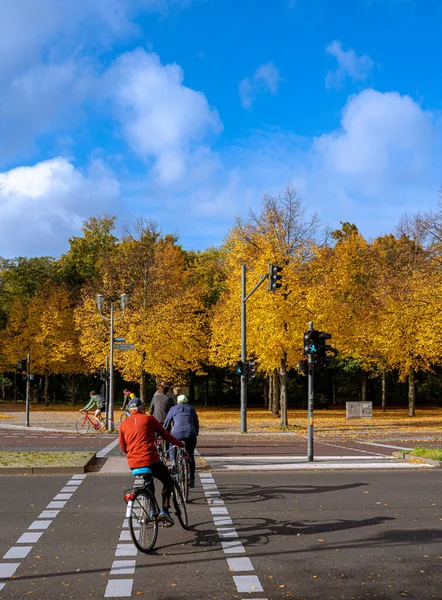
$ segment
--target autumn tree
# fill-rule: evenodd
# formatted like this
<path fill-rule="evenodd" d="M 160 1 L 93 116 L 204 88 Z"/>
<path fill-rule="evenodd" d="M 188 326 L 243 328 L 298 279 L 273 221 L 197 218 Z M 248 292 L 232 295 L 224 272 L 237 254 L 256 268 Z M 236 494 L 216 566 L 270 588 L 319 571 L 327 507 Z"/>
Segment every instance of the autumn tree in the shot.
<path fill-rule="evenodd" d="M 305 287 L 309 277 L 309 262 L 315 242 L 318 223 L 316 216 L 307 217 L 305 209 L 293 188 L 288 187 L 282 196 L 276 197 L 265 195 L 260 214 L 251 213 L 247 221 L 238 220 L 226 241 L 227 255 L 226 264 L 228 276 L 225 290 L 216 306 L 212 327 L 211 356 L 217 366 L 234 365 L 240 355 L 241 273 L 241 264 L 246 264 L 248 276 L 248 292 L 262 275 L 268 272 L 268 263 L 276 263 L 283 267 L 283 287 L 276 293 L 265 293 L 263 287 L 249 299 L 247 306 L 247 341 L 248 357 L 257 357 L 259 372 L 272 376 L 277 373 L 279 386 L 273 385 L 274 390 L 280 387 L 281 426 L 287 426 L 287 371 L 295 367 L 302 354 L 302 338 L 309 316 L 305 299 Z"/>
<path fill-rule="evenodd" d="M 207 354 L 207 343 L 204 328 L 205 315 L 200 288 L 194 281 L 191 285 L 192 271 L 186 263 L 184 253 L 173 236 L 161 236 L 152 224 L 146 223 L 135 235 L 127 235 L 99 265 L 98 277 L 82 290 L 82 300 L 76 311 L 77 326 L 80 332 L 82 354 L 92 370 L 103 365 L 108 347 L 108 335 L 107 326 L 98 315 L 95 303 L 96 292 L 103 293 L 108 301 L 112 301 L 122 293 L 129 293 L 129 306 L 123 320 L 116 323 L 116 334 L 135 344 L 135 351 L 114 354 L 115 365 L 128 380 L 140 380 L 140 396 L 145 399 L 145 373 L 159 377 L 181 379 L 191 370 L 198 371 Z"/>

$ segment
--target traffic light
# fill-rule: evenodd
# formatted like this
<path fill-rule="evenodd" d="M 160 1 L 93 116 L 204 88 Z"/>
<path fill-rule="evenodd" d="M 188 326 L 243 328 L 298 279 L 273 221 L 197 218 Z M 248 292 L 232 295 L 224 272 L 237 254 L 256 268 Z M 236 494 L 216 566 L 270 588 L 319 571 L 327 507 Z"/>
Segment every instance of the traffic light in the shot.
<path fill-rule="evenodd" d="M 16 367 L 18 372 L 25 373 L 27 372 L 27 360 L 25 359 L 21 359 L 17 361 L 17 367 Z"/>
<path fill-rule="evenodd" d="M 332 338 L 332 334 L 325 332 L 319 332 L 318 339 L 318 362 L 321 366 L 326 367 L 331 363 L 332 357 L 328 356 L 327 352 L 335 352 L 334 348 L 326 343 L 326 341 Z"/>
<path fill-rule="evenodd" d="M 256 377 L 256 362 L 252 360 L 249 360 L 247 364 L 247 375 L 249 379 L 252 379 Z"/>
<path fill-rule="evenodd" d="M 274 263 L 268 265 L 269 277 L 269 284 L 268 291 L 274 292 L 283 285 L 281 282 L 283 276 L 279 274 L 283 271 L 283 267 L 278 266 L 278 265 Z"/>
<path fill-rule="evenodd" d="M 304 333 L 304 353 L 307 355 L 312 355 L 313 359 L 318 355 L 319 347 L 319 332 L 315 330 L 312 330 Z"/>
<path fill-rule="evenodd" d="M 298 372 L 303 373 L 308 373 L 308 361 L 304 359 L 298 361 Z"/>
<path fill-rule="evenodd" d="M 238 361 L 236 364 L 236 369 L 235 367 L 236 373 L 236 374 L 241 375 L 243 375 L 244 371 L 244 365 L 242 361 Z"/>
<path fill-rule="evenodd" d="M 105 381 L 108 379 L 109 375 L 109 373 L 104 369 L 97 371 L 97 374 L 99 377 L 101 381 Z"/>

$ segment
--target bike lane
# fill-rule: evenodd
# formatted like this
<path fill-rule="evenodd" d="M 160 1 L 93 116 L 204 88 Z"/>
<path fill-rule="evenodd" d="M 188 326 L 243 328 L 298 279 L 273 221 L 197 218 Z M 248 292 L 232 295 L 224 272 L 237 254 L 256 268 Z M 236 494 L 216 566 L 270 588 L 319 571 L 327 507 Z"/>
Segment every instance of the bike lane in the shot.
<path fill-rule="evenodd" d="M 133 478 L 129 475 L 112 475 L 90 474 L 85 477 L 69 499 L 55 500 L 72 478 L 64 476 L 35 476 L 13 480 L 9 490 L 14 496 L 17 489 L 22 489 L 25 497 L 30 485 L 34 487 L 35 509 L 26 511 L 26 504 L 16 506 L 9 516 L 10 528 L 6 541 L 1 540 L 4 554 L 38 517 L 52 502 L 66 502 L 59 510 L 46 525 L 41 518 L 41 534 L 27 554 L 18 560 L 7 560 L 8 564 L 17 563 L 11 580 L 5 570 L 5 587 L 0 593 L 1 600 L 29 596 L 46 600 L 68 598 L 148 597 L 152 600 L 209 598 L 214 599 L 233 598 L 236 589 L 225 565 L 225 559 L 212 517 L 200 484 L 191 493 L 191 501 L 188 506 L 190 529 L 185 532 L 178 523 L 172 528 L 160 528 L 157 543 L 153 552 L 146 555 L 135 551 L 124 522 L 125 506 L 122 498 L 124 489 L 131 487 Z M 117 581 L 129 582 L 116 587 L 109 584 Z M 40 479 L 39 488 L 33 485 L 34 477 Z M 26 479 L 26 486 L 17 483 Z"/>

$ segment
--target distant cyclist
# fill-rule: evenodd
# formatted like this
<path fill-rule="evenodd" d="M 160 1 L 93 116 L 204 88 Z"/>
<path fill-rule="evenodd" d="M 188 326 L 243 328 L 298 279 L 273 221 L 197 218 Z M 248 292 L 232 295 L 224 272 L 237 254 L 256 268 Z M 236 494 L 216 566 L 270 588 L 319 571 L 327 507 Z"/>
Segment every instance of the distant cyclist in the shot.
<path fill-rule="evenodd" d="M 179 395 L 177 399 L 177 405 L 171 408 L 164 423 L 164 428 L 169 430 L 173 422 L 172 435 L 185 443 L 186 450 L 189 455 L 190 481 L 189 487 L 195 487 L 195 464 L 194 453 L 197 442 L 197 437 L 199 433 L 199 420 L 195 409 L 188 404 L 188 398 L 184 395 Z M 173 467 L 175 463 L 175 449 L 171 449 L 170 455 Z"/>
<path fill-rule="evenodd" d="M 123 403 L 121 409 L 123 411 L 125 411 L 127 408 L 128 404 L 131 399 L 136 398 L 136 395 L 128 389 L 124 389 L 123 392 L 124 396 Z"/>
<path fill-rule="evenodd" d="M 157 390 L 152 399 L 149 409 L 149 415 L 154 416 L 162 425 L 166 419 L 168 413 L 171 408 L 175 405 L 172 397 L 168 395 L 169 389 L 167 385 L 160 384 Z"/>
<path fill-rule="evenodd" d="M 144 414 L 144 405 L 139 398 L 130 399 L 128 408 L 131 414 L 120 426 L 119 441 L 122 450 L 127 456 L 128 465 L 131 469 L 145 467 L 150 467 L 152 475 L 163 483 L 162 498 L 162 509 L 158 518 L 170 525 L 175 524 L 169 512 L 173 481 L 167 467 L 163 464 L 156 449 L 155 434 L 159 435 L 168 442 L 181 447 L 183 443 L 167 432 L 153 416 Z"/>
<path fill-rule="evenodd" d="M 96 418 L 98 422 L 102 423 L 102 413 L 105 409 L 106 405 L 104 398 L 99 394 L 94 391 L 90 391 L 90 400 L 88 404 L 82 409 L 78 412 L 86 412 L 90 411 L 93 407 L 97 407 L 94 413 L 94 417 Z"/>

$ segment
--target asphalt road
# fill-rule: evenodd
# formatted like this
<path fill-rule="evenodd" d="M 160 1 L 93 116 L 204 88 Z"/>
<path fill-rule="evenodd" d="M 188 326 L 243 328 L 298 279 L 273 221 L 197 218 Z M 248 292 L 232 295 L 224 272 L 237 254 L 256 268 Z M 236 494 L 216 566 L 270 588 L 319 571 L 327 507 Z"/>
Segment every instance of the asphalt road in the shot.
<path fill-rule="evenodd" d="M 5 583 L 0 599 L 21 599 L 28 596 L 38 600 L 122 597 L 174 600 L 268 599 L 293 598 L 300 600 L 401 599 L 423 600 L 441 597 L 442 531 L 441 473 L 437 470 L 404 472 L 382 471 L 321 472 L 209 473 L 200 470 L 189 511 L 192 528 L 186 532 L 179 527 L 161 528 L 155 552 L 133 555 L 130 541 L 125 540 L 123 490 L 131 485 L 131 475 L 88 474 L 82 479 L 76 476 L 0 476 L 0 582 Z M 119 560 L 137 562 L 133 573 L 110 575 L 112 565 Z M 130 586 L 130 596 L 120 596 Z M 10 579 L 11 565 L 18 565 Z"/>
<path fill-rule="evenodd" d="M 218 456 L 244 455 L 248 456 L 265 454 L 270 455 L 305 456 L 307 452 L 307 437 L 303 435 L 296 435 L 274 434 L 270 436 L 262 435 L 243 435 L 226 433 L 222 435 L 204 434 L 198 438 L 198 449 L 203 455 Z M 97 451 L 102 449 L 118 436 L 111 434 L 105 434 L 101 435 L 89 434 L 83 436 L 76 433 L 67 433 L 63 432 L 10 429 L 0 426 L 0 450 L 18 451 L 39 450 L 61 450 L 68 451 L 93 450 Z M 375 454 L 390 456 L 395 448 L 414 447 L 404 444 L 372 443 L 368 444 L 355 440 L 336 440 L 328 442 L 323 440 L 315 440 L 314 448 L 316 456 L 329 456 L 352 455 L 357 456 Z M 115 449 L 113 456 L 119 451 Z"/>

